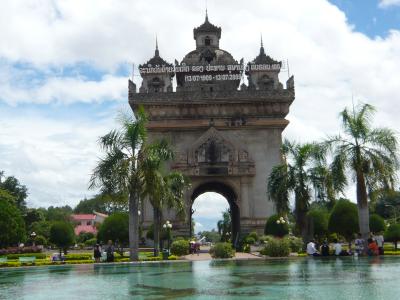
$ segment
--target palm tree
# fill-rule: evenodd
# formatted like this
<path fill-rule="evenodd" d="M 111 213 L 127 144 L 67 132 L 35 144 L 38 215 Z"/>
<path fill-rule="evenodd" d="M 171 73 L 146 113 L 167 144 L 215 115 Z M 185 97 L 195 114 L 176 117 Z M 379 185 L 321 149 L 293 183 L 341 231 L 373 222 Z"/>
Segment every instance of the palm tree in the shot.
<path fill-rule="evenodd" d="M 125 115 L 121 117 L 121 123 L 122 127 L 119 131 L 113 130 L 99 139 L 99 143 L 101 147 L 105 152 L 105 157 L 100 160 L 94 170 L 90 179 L 89 188 L 94 188 L 99 187 L 103 193 L 120 194 L 125 194 L 129 195 L 128 203 L 129 215 L 129 236 L 130 260 L 138 260 L 139 217 L 138 215 L 139 207 L 139 197 L 141 192 L 139 150 L 146 140 L 146 131 L 145 127 L 146 121 L 146 116 L 142 107 L 138 109 L 136 120 L 129 116 Z"/>
<path fill-rule="evenodd" d="M 324 165 L 325 161 L 325 149 L 319 145 L 314 143 L 306 143 L 304 144 L 292 143 L 285 139 L 281 149 L 283 157 L 283 163 L 274 167 L 269 175 L 267 188 L 269 196 L 275 203 L 278 214 L 287 214 L 290 210 L 290 195 L 294 194 L 295 206 L 294 211 L 297 228 L 304 238 L 306 238 L 308 226 L 307 219 L 307 215 L 314 190 L 315 198 L 319 199 L 324 197 L 323 195 L 328 194 L 330 198 L 335 190 L 331 186 L 332 181 L 329 178 L 329 173 Z M 341 187 L 336 187 L 336 190 L 341 189 Z"/>
<path fill-rule="evenodd" d="M 143 199 L 147 197 L 152 205 L 153 207 L 154 245 L 154 257 L 159 255 L 160 236 L 162 219 L 162 208 L 175 208 L 179 215 L 184 214 L 184 207 L 183 194 L 184 190 L 188 185 L 188 181 L 185 176 L 177 172 L 172 172 L 166 175 L 165 173 L 164 164 L 173 158 L 173 151 L 165 140 L 161 140 L 149 146 L 148 146 L 144 152 L 141 171 L 141 180 L 143 184 L 143 189 L 141 195 Z"/>
<path fill-rule="evenodd" d="M 326 143 L 333 153 L 333 160 L 331 166 L 332 173 L 335 181 L 346 184 L 350 172 L 356 183 L 356 190 L 359 219 L 360 233 L 364 239 L 368 239 L 370 230 L 369 225 L 368 190 L 371 193 L 378 190 L 383 189 L 393 188 L 396 177 L 395 173 L 398 168 L 398 159 L 397 154 L 398 146 L 397 139 L 394 132 L 387 128 L 372 128 L 371 123 L 375 108 L 368 104 L 362 104 L 350 111 L 346 108 L 340 113 L 344 134 L 330 138 Z"/>
<path fill-rule="evenodd" d="M 231 218 L 231 213 L 230 209 L 227 209 L 224 213 L 223 211 L 222 220 L 217 221 L 218 232 L 221 238 L 222 243 L 223 242 L 227 242 L 230 240 L 231 236 L 232 227 Z"/>

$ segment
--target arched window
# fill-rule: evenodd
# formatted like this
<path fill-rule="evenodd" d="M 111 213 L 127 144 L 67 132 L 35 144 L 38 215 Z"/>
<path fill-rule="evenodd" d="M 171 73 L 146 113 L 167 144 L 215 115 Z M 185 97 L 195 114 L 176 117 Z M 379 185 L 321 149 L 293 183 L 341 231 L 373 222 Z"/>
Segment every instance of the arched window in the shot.
<path fill-rule="evenodd" d="M 205 40 L 205 44 L 206 46 L 210 46 L 212 41 L 210 37 L 206 36 Z"/>

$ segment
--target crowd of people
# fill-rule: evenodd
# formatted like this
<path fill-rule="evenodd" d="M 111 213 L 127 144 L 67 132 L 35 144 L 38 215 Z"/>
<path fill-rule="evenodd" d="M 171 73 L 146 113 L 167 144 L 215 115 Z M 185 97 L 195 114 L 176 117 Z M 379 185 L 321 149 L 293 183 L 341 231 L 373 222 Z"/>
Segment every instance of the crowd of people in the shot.
<path fill-rule="evenodd" d="M 377 234 L 372 236 L 367 240 L 367 244 L 366 244 L 359 233 L 357 237 L 354 242 L 355 247 L 354 251 L 349 246 L 349 249 L 342 248 L 342 244 L 336 239 L 333 240 L 332 249 L 326 238 L 321 245 L 318 245 L 315 240 L 310 240 L 307 245 L 306 251 L 309 256 L 328 256 L 332 255 L 337 256 L 364 255 L 365 253 L 369 256 L 376 256 L 384 254 L 384 239 L 382 233 Z M 367 247 L 366 249 L 363 247 Z"/>

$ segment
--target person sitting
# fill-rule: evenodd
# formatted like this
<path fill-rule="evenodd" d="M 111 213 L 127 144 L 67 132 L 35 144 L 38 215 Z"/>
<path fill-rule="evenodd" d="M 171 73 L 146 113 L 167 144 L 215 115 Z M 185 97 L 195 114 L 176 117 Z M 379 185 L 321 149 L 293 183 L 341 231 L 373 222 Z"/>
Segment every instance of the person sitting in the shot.
<path fill-rule="evenodd" d="M 371 238 L 369 238 L 368 241 L 368 250 L 367 252 L 369 256 L 375 256 L 379 255 L 379 250 L 378 246 L 375 241 Z"/>
<path fill-rule="evenodd" d="M 307 244 L 307 248 L 306 250 L 308 255 L 313 256 L 319 256 L 319 254 L 315 246 L 315 244 L 313 240 L 312 240 Z"/>
<path fill-rule="evenodd" d="M 339 256 L 342 251 L 342 247 L 340 243 L 339 243 L 337 239 L 334 239 L 334 252 L 336 256 Z"/>
<path fill-rule="evenodd" d="M 324 256 L 329 256 L 330 254 L 330 250 L 329 245 L 327 241 L 328 240 L 324 240 L 324 241 L 321 247 L 321 255 Z"/>

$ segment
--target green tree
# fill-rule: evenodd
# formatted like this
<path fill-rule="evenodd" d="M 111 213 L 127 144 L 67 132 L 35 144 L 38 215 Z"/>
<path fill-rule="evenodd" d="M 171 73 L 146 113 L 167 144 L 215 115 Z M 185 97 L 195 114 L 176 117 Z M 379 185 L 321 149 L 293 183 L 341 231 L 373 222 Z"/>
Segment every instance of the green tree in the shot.
<path fill-rule="evenodd" d="M 384 235 L 384 239 L 389 242 L 393 242 L 395 246 L 395 251 L 397 251 L 397 242 L 400 241 L 400 224 L 393 224 L 389 226 Z"/>
<path fill-rule="evenodd" d="M 31 231 L 33 231 L 38 235 L 40 235 L 44 237 L 48 240 L 50 239 L 50 230 L 52 223 L 48 221 L 40 221 L 38 222 L 33 222 L 31 225 Z"/>
<path fill-rule="evenodd" d="M 386 227 L 384 219 L 380 216 L 376 214 L 372 214 L 371 216 L 370 214 L 370 228 L 371 232 L 376 233 L 385 231 Z"/>
<path fill-rule="evenodd" d="M 128 199 L 129 221 L 129 238 L 130 260 L 138 260 L 139 232 L 139 213 L 140 196 L 142 189 L 140 182 L 140 154 L 143 155 L 143 151 L 138 152 L 146 140 L 146 131 L 145 127 L 146 121 L 146 116 L 142 106 L 137 112 L 135 121 L 132 117 L 126 116 L 122 116 L 120 120 L 122 127 L 119 131 L 113 130 L 101 138 L 99 142 L 101 147 L 105 152 L 105 157 L 100 160 L 94 170 L 90 180 L 89 188 L 95 188 L 100 187 L 102 193 L 107 194 L 124 194 L 129 195 Z"/>
<path fill-rule="evenodd" d="M 28 208 L 24 217 L 25 224 L 28 231 L 30 232 L 34 231 L 32 229 L 32 224 L 38 222 L 44 221 L 45 219 L 45 217 L 42 211 L 34 208 Z"/>
<path fill-rule="evenodd" d="M 128 195 L 124 194 L 123 195 L 119 194 L 98 194 L 92 198 L 88 199 L 81 200 L 78 204 L 74 209 L 74 213 L 79 214 L 92 214 L 94 211 L 106 214 L 111 214 L 115 212 L 120 212 L 127 211 Z"/>
<path fill-rule="evenodd" d="M 60 257 L 63 249 L 65 254 L 69 246 L 71 246 L 74 242 L 75 237 L 74 235 L 74 231 L 71 223 L 63 221 L 57 221 L 52 224 L 50 230 L 50 242 L 59 247 L 60 253 Z"/>
<path fill-rule="evenodd" d="M 4 172 L 2 172 L 0 176 L 0 188 L 8 191 L 11 195 L 15 197 L 15 204 L 17 208 L 22 212 L 20 213 L 24 213 L 26 208 L 26 203 L 25 201 L 27 197 L 28 193 L 28 191 L 25 185 L 20 184 L 19 180 L 13 176 L 11 176 L 5 177 L 4 181 L 1 177 L 4 177 Z"/>
<path fill-rule="evenodd" d="M 308 213 L 309 219 L 312 225 L 314 235 L 319 241 L 323 240 L 326 236 L 328 232 L 328 226 L 329 214 L 326 210 L 319 208 L 313 208 L 315 209 L 311 209 Z"/>
<path fill-rule="evenodd" d="M 215 229 L 210 230 L 212 231 L 203 231 L 198 233 L 198 235 L 202 237 L 204 236 L 206 241 L 207 242 L 216 243 L 221 241 L 221 237 L 217 231 L 215 231 Z"/>
<path fill-rule="evenodd" d="M 19 242 L 24 241 L 26 237 L 25 226 L 21 213 L 17 207 L 7 201 L 0 200 L 0 248 L 18 244 Z"/>
<path fill-rule="evenodd" d="M 106 218 L 99 228 L 98 235 L 98 239 L 102 240 L 105 244 L 109 240 L 111 240 L 119 246 L 118 252 L 123 256 L 123 246 L 128 245 L 129 243 L 129 216 L 127 213 L 119 212 L 120 213 L 115 213 Z"/>
<path fill-rule="evenodd" d="M 66 206 L 60 207 L 49 206 L 46 211 L 45 209 L 44 211 L 46 221 L 58 221 L 63 220 L 61 221 L 69 222 L 70 221 L 72 212 L 73 212 L 71 207 L 67 205 Z"/>
<path fill-rule="evenodd" d="M 328 227 L 330 233 L 336 233 L 341 235 L 346 238 L 346 239 L 350 244 L 355 233 L 357 233 L 359 228 L 358 217 L 357 205 L 353 203 L 346 199 L 339 199 L 336 203 L 333 209 L 329 218 Z"/>
<path fill-rule="evenodd" d="M 231 237 L 232 226 L 231 217 L 231 213 L 230 209 L 227 209 L 222 215 L 222 220 L 220 220 L 217 222 L 218 234 L 219 234 L 221 238 L 221 242 L 229 242 Z"/>
<path fill-rule="evenodd" d="M 372 128 L 371 122 L 373 114 L 375 111 L 374 107 L 368 104 L 364 104 L 357 107 L 350 111 L 346 108 L 340 114 L 344 130 L 344 134 L 328 139 L 327 144 L 333 152 L 333 161 L 331 167 L 336 181 L 342 184 L 347 184 L 347 177 L 355 178 L 359 222 L 361 235 L 365 240 L 369 237 L 370 229 L 369 222 L 368 191 L 372 192 L 378 190 L 393 188 L 396 170 L 398 169 L 398 162 L 397 153 L 398 147 L 397 139 L 394 132 L 387 128 Z"/>
<path fill-rule="evenodd" d="M 295 202 L 294 212 L 297 228 L 304 239 L 307 235 L 308 222 L 307 215 L 312 197 L 312 193 L 317 198 L 314 200 L 325 199 L 325 194 L 330 199 L 334 198 L 335 193 L 342 190 L 341 186 L 336 186 L 332 178 L 331 174 L 326 167 L 325 149 L 319 145 L 314 143 L 299 144 L 290 142 L 285 140 L 281 149 L 284 160 L 282 164 L 274 167 L 268 179 L 268 193 L 270 198 L 275 202 L 278 214 L 283 215 L 289 213 L 289 203 L 290 195 L 293 194 Z"/>
<path fill-rule="evenodd" d="M 0 201 L 4 201 L 9 202 L 9 203 L 14 205 L 16 204 L 16 200 L 15 196 L 11 195 L 10 192 L 4 189 L 0 188 Z"/>

